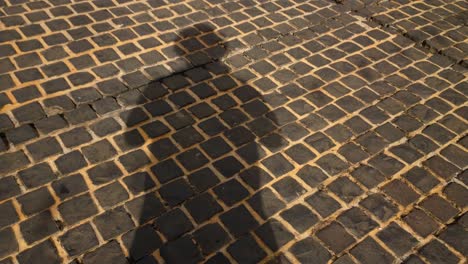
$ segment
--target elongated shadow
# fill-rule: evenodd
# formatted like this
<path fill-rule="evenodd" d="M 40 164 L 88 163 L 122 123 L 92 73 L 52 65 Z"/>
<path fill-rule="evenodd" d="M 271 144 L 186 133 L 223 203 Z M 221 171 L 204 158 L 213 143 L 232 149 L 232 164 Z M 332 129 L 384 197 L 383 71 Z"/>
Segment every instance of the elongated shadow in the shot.
<path fill-rule="evenodd" d="M 218 262 L 226 258 L 218 251 L 223 247 L 240 239 L 248 244 L 253 241 L 251 233 L 259 227 L 262 218 L 267 219 L 276 209 L 267 199 L 276 199 L 269 189 L 257 191 L 274 177 L 256 165 L 267 153 L 259 143 L 258 138 L 274 131 L 276 127 L 275 115 L 270 112 L 260 93 L 245 82 L 251 77 L 241 72 L 233 73 L 221 60 L 230 49 L 230 43 L 225 43 L 212 25 L 205 23 L 181 30 L 171 49 L 176 60 L 169 65 L 177 71 L 142 88 L 142 106 L 152 117 L 137 126 L 146 136 L 144 143 L 133 133 L 126 133 L 127 145 L 150 152 L 155 161 L 149 171 L 136 173 L 132 176 L 139 181 L 140 188 L 148 192 L 133 201 L 139 209 L 139 227 L 122 237 L 127 246 L 131 263 L 157 263 L 152 255 L 157 249 L 166 263 L 193 263 L 203 261 L 215 254 L 213 261 Z M 256 262 L 268 256 L 262 249 L 252 248 L 251 252 L 235 252 L 241 262 Z M 278 250 L 275 239 L 274 223 L 262 227 L 262 233 L 271 241 L 267 245 L 273 251 Z M 128 120 L 138 123 L 143 117 L 135 110 Z M 246 208 L 247 200 L 258 215 L 251 214 Z M 279 144 L 273 140 L 272 145 Z"/>

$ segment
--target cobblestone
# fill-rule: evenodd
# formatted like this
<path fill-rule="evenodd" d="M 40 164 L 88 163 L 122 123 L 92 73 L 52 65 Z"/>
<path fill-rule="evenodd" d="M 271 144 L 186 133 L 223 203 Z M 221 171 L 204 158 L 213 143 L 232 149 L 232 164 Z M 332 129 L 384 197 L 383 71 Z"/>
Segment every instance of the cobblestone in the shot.
<path fill-rule="evenodd" d="M 157 0 L 135 1 L 97 0 L 80 2 L 51 0 L 33 1 L 0 0 L 0 263 L 304 263 L 460 263 L 466 259 L 467 130 L 466 83 L 467 33 L 466 29 L 467 5 L 464 1 L 298 0 L 259 1 L 241 0 Z"/>

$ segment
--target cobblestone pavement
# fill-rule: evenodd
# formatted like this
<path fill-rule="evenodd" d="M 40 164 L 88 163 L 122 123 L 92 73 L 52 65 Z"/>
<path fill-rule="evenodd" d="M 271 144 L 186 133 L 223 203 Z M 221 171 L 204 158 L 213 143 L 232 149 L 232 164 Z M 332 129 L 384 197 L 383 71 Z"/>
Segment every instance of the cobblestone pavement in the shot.
<path fill-rule="evenodd" d="M 468 2 L 452 0 L 385 1 L 360 0 L 278 0 L 274 1 L 234 0 L 96 0 L 90 1 L 46 0 L 42 1 L 0 0 L 0 264 L 87 263 L 258 263 L 465 263 L 468 252 L 467 184 L 468 174 L 467 100 Z"/>

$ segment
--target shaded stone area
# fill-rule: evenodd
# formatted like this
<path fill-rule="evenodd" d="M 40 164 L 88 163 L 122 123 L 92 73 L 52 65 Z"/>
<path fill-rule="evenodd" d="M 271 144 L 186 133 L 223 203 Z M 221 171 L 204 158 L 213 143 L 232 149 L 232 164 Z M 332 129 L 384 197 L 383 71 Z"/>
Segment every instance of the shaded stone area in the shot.
<path fill-rule="evenodd" d="M 462 263 L 467 253 L 467 147 L 466 4 L 461 1 L 290 1 L 156 0 L 138 1 L 104 0 L 73 2 L 65 0 L 36 1 L 0 0 L 0 263 L 258 263 Z"/>

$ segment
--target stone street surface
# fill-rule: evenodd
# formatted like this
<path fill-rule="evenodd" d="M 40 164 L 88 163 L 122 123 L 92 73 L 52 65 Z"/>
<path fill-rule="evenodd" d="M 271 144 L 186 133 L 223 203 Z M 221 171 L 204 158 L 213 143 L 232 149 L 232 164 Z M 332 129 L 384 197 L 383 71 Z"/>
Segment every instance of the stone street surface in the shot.
<path fill-rule="evenodd" d="M 468 252 L 468 171 L 468 102 L 468 2 L 459 0 L 40 0 L 0 0 L 0 264 L 17 264 L 226 263 L 465 263 Z"/>

